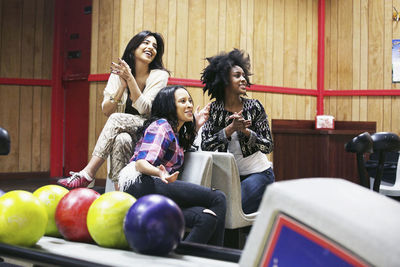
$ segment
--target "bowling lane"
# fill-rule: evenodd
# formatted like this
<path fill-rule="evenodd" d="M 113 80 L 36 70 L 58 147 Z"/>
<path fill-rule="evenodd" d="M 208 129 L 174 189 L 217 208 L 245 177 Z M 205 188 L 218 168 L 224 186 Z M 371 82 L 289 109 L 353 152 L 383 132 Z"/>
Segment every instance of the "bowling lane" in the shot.
<path fill-rule="evenodd" d="M 96 245 L 76 242 L 67 241 L 63 239 L 44 236 L 40 239 L 36 245 L 35 250 L 48 253 L 52 255 L 57 255 L 77 258 L 78 259 L 99 264 L 113 266 L 132 266 L 133 263 L 136 266 L 186 266 L 200 266 L 198 267 L 211 266 L 220 267 L 239 266 L 238 263 L 229 262 L 200 257 L 171 253 L 167 256 L 162 257 L 139 254 L 132 251 L 104 248 Z"/>

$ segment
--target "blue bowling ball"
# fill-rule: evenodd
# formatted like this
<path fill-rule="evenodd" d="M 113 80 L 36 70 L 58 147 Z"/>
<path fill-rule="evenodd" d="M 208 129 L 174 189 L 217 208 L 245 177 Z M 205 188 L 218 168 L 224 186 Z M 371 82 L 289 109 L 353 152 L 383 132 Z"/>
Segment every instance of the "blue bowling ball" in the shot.
<path fill-rule="evenodd" d="M 124 222 L 124 233 L 129 245 L 134 251 L 145 254 L 158 255 L 165 255 L 175 249 L 181 240 L 184 234 L 184 218 L 181 210 L 177 204 L 169 198 L 160 195 L 152 194 L 140 198 L 131 206 L 126 215 Z"/>

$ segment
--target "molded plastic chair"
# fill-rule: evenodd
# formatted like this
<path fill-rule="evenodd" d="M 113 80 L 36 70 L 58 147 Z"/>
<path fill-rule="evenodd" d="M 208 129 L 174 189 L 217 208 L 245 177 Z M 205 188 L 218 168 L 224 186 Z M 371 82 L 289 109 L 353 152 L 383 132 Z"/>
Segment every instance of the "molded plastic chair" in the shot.
<path fill-rule="evenodd" d="M 239 172 L 234 157 L 231 153 L 217 152 L 207 152 L 212 155 L 213 163 L 211 185 L 211 187 L 221 190 L 226 194 L 227 206 L 225 228 L 230 229 L 236 229 L 252 225 L 256 218 L 259 212 L 255 212 L 250 214 L 245 214 L 243 211 L 241 201 L 241 188 Z"/>
<path fill-rule="evenodd" d="M 400 196 L 400 157 L 397 166 L 396 175 L 396 179 L 394 184 L 390 184 L 382 181 L 385 159 L 385 153 L 390 152 L 400 151 L 400 139 L 398 135 L 393 133 L 387 132 L 380 132 L 372 135 L 373 144 L 373 148 L 374 152 L 378 153 L 379 157 L 376 175 L 375 179 L 371 177 L 371 181 L 373 181 L 373 185 L 372 189 L 375 191 L 388 196 Z"/>
<path fill-rule="evenodd" d="M 209 153 L 200 151 L 198 152 L 185 152 L 184 168 L 183 172 L 179 175 L 179 179 L 185 181 L 209 187 L 211 186 L 212 165 L 212 157 Z M 106 183 L 105 192 L 115 191 L 114 183 L 107 177 Z M 107 173 L 109 173 L 109 157 L 107 167 Z"/>
<path fill-rule="evenodd" d="M 365 166 L 364 154 L 367 153 L 372 153 L 373 151 L 373 141 L 371 135 L 367 132 L 365 132 L 353 138 L 352 140 L 345 144 L 345 150 L 348 152 L 356 153 L 357 161 L 358 172 L 361 185 L 367 188 L 370 188 L 370 179 L 368 178 Z"/>

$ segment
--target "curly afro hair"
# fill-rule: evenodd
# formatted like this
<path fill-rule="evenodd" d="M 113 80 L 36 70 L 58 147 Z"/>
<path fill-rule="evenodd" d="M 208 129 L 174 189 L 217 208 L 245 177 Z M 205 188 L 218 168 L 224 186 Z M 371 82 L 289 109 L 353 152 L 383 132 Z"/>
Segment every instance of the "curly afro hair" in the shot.
<path fill-rule="evenodd" d="M 245 55 L 245 52 L 236 48 L 228 53 L 223 52 L 215 56 L 207 58 L 206 59 L 210 64 L 204 69 L 202 73 L 201 80 L 204 85 L 203 92 L 208 92 L 208 96 L 211 96 L 211 99 L 215 98 L 218 101 L 223 101 L 225 94 L 225 88 L 230 85 L 230 72 L 233 66 L 237 66 L 241 67 L 245 74 L 245 78 L 248 85 L 252 85 L 249 80 L 250 72 L 250 59 L 248 55 Z"/>

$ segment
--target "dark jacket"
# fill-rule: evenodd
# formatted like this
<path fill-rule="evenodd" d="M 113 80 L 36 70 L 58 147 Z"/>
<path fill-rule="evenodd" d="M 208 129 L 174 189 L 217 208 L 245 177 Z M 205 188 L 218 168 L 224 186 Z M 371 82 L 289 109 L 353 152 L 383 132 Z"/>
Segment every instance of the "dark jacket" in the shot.
<path fill-rule="evenodd" d="M 273 142 L 266 113 L 261 103 L 255 99 L 242 98 L 243 102 L 243 110 L 242 115 L 247 120 L 251 119 L 251 125 L 249 128 L 251 131 L 250 137 L 246 137 L 242 132 L 238 132 L 238 137 L 243 157 L 246 157 L 258 151 L 268 154 L 273 151 Z M 228 147 L 228 142 L 231 140 L 225 137 L 224 128 L 229 125 L 232 121 L 227 118 L 234 113 L 225 110 L 223 101 L 215 101 L 211 103 L 210 110 L 210 116 L 207 122 L 203 125 L 202 136 L 202 141 L 201 148 L 205 151 L 215 151 L 226 152 Z"/>

